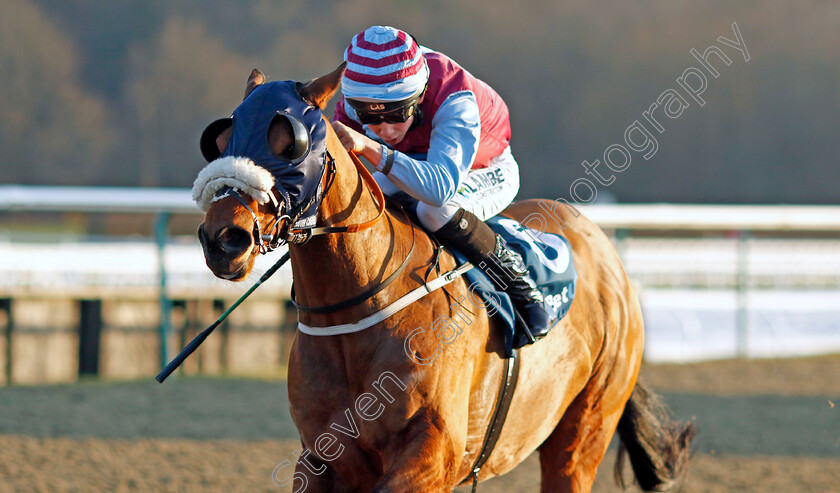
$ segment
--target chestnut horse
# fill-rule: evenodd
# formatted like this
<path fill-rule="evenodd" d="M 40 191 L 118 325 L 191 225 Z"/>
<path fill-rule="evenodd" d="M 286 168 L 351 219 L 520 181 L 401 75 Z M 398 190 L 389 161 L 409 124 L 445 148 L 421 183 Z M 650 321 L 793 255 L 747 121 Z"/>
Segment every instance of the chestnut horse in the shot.
<path fill-rule="evenodd" d="M 495 407 L 505 363 L 501 331 L 482 303 L 464 303 L 475 299 L 463 277 L 364 330 L 336 335 L 296 334 L 289 361 L 288 384 L 291 414 L 306 449 L 286 478 L 301 492 L 446 492 L 469 479 Z M 654 396 L 637 382 L 643 349 L 643 321 L 636 294 L 608 237 L 572 207 L 559 202 L 531 200 L 512 204 L 503 214 L 532 226 L 539 220 L 545 231 L 564 235 L 570 242 L 579 279 L 570 311 L 545 338 L 520 350 L 520 379 L 497 443 L 480 473 L 480 481 L 508 472 L 534 451 L 539 449 L 542 492 L 588 492 L 615 430 L 619 431 L 621 446 L 616 479 L 621 480 L 621 455 L 628 454 L 639 486 L 648 491 L 665 491 L 678 485 L 686 469 L 692 425 L 672 422 Z M 434 241 L 390 204 L 377 223 L 381 196 L 341 144 L 326 119 L 326 150 L 335 162 L 329 178 L 318 176 L 326 190 L 317 210 L 318 227 L 366 224 L 367 228 L 317 236 L 289 245 L 296 300 L 302 306 L 316 307 L 340 303 L 376 288 L 410 256 L 404 271 L 384 289 L 351 306 L 327 314 L 301 310 L 298 321 L 311 329 L 356 323 L 458 265 L 448 252 L 437 255 Z M 261 235 L 277 233 L 275 204 L 261 203 L 243 193 L 241 198 L 223 196 L 212 203 L 199 230 L 207 264 L 217 277 L 238 281 L 250 276 L 255 257 L 263 250 Z M 332 73 L 297 86 L 297 93 L 310 107 L 322 110 L 338 88 L 343 66 Z M 295 141 L 290 125 L 270 124 L 267 142 L 278 156 Z M 463 331 L 443 341 L 431 324 L 442 317 L 460 320 Z M 246 96 L 265 80 L 256 69 L 247 83 Z M 230 127 L 214 140 L 221 153 L 231 137 Z M 429 269 L 436 261 L 441 269 Z"/>

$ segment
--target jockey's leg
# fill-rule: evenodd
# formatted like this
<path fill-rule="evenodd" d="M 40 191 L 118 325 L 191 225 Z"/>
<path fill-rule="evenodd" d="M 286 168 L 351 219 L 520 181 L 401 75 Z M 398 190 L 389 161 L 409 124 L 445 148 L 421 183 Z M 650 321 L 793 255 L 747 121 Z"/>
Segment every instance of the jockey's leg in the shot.
<path fill-rule="evenodd" d="M 554 323 L 551 310 L 547 309 L 543 295 L 537 288 L 520 255 L 508 247 L 504 239 L 498 235 L 485 223 L 468 211 L 460 209 L 446 225 L 434 233 L 436 237 L 450 244 L 466 255 L 473 264 L 484 271 L 497 287 L 506 292 L 524 320 L 535 340 L 545 336 Z"/>
<path fill-rule="evenodd" d="M 464 180 L 455 196 L 441 208 L 422 203 L 417 206 L 417 215 L 421 223 L 439 239 L 450 244 L 466 255 L 473 264 L 487 273 L 497 287 L 507 293 L 527 325 L 535 339 L 543 337 L 553 325 L 552 311 L 546 306 L 543 296 L 528 272 L 520 255 L 508 247 L 503 239 L 482 221 L 496 215 L 511 203 L 519 188 L 518 166 L 508 151 L 492 161 L 490 167 L 471 171 Z"/>

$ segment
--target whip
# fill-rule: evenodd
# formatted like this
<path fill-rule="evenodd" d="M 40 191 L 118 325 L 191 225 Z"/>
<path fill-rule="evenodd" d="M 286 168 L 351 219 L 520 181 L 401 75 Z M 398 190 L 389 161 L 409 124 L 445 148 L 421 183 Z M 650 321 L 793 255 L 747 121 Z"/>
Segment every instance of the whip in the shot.
<path fill-rule="evenodd" d="M 288 250 L 272 267 L 267 270 L 251 288 L 247 291 L 210 326 L 197 335 L 155 378 L 159 383 L 163 383 L 165 379 L 179 367 L 187 357 L 191 355 L 204 341 L 214 329 L 224 321 L 232 311 L 238 307 L 246 298 L 264 282 L 274 274 L 289 258 Z"/>

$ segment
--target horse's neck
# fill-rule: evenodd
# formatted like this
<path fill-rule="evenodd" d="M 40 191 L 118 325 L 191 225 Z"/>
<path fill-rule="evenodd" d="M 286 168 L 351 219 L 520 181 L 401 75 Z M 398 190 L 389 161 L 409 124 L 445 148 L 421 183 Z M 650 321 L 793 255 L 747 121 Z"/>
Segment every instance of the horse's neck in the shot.
<path fill-rule="evenodd" d="M 307 306 L 321 306 L 340 302 L 362 291 L 360 287 L 370 287 L 381 279 L 383 270 L 394 256 L 396 236 L 393 231 L 395 222 L 387 215 L 371 228 L 353 233 L 336 233 L 314 237 L 303 246 L 291 246 L 292 264 L 296 294 L 300 303 Z M 377 203 L 347 154 L 340 149 L 340 144 L 333 133 L 329 131 L 327 144 L 330 149 L 339 149 L 333 153 L 336 159 L 336 172 L 331 185 L 321 203 L 318 215 L 318 226 L 347 225 L 364 223 L 375 217 L 378 211 Z"/>

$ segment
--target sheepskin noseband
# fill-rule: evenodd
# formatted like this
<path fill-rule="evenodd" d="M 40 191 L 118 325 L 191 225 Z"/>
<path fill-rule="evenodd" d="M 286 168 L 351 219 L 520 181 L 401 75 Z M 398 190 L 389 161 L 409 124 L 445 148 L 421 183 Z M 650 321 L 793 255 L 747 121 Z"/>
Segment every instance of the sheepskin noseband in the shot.
<path fill-rule="evenodd" d="M 215 160 L 202 169 L 194 183 L 192 191 L 192 197 L 201 211 L 207 213 L 212 203 L 228 195 L 227 194 L 217 195 L 222 188 L 229 187 L 249 196 L 261 204 L 268 203 L 271 189 L 274 185 L 274 178 L 269 171 L 255 164 L 252 160 L 247 158 L 227 156 Z"/>

